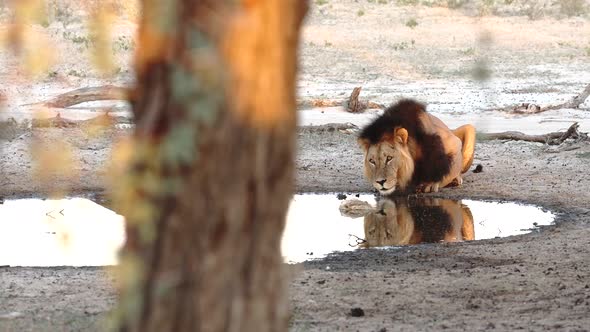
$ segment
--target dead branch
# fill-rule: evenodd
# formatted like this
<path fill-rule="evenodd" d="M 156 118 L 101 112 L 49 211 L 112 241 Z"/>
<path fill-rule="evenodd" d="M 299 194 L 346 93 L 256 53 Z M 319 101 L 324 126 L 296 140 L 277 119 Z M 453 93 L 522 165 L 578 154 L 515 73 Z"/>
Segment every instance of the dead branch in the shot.
<path fill-rule="evenodd" d="M 588 137 L 586 133 L 580 133 L 578 130 L 579 126 L 578 122 L 573 123 L 568 129 L 560 138 L 555 141 L 555 145 L 563 143 L 563 142 L 569 138 L 576 139 L 588 139 Z"/>
<path fill-rule="evenodd" d="M 352 92 L 350 96 L 348 101 L 347 110 L 352 113 L 358 113 L 362 111 L 362 106 L 358 98 L 359 98 L 361 87 L 355 87 Z"/>
<path fill-rule="evenodd" d="M 35 128 L 68 128 L 76 126 L 76 121 L 63 118 L 59 113 L 54 117 L 50 118 L 34 119 L 32 121 L 32 127 Z"/>
<path fill-rule="evenodd" d="M 335 132 L 337 131 L 343 133 L 350 134 L 359 131 L 359 127 L 351 123 L 328 123 L 323 125 L 309 126 L 300 127 L 298 130 L 302 132 Z"/>
<path fill-rule="evenodd" d="M 571 100 L 565 103 L 558 105 L 552 106 L 552 109 L 566 108 L 570 108 L 574 109 L 579 108 L 580 105 L 584 103 L 586 99 L 590 96 L 590 84 L 588 84 L 582 92 Z"/>
<path fill-rule="evenodd" d="M 542 143 L 546 143 L 550 140 L 555 139 L 561 137 L 564 133 L 552 133 L 540 135 L 528 135 L 521 132 L 515 131 L 505 131 L 507 132 L 491 133 L 484 133 L 477 135 L 483 140 L 511 140 L 533 142 Z"/>
<path fill-rule="evenodd" d="M 478 134 L 478 137 L 483 140 L 509 140 L 533 142 L 551 145 L 559 145 L 571 138 L 577 141 L 584 141 L 588 140 L 588 134 L 586 133 L 578 132 L 579 124 L 576 122 L 570 126 L 566 132 L 552 132 L 547 134 L 537 135 L 529 135 L 516 131 L 509 131 L 497 133 L 484 133 Z"/>
<path fill-rule="evenodd" d="M 132 120 L 127 117 L 119 116 L 111 116 L 108 112 L 92 118 L 84 120 L 71 120 L 63 117 L 58 113 L 55 117 L 40 119 L 33 119 L 31 123 L 33 128 L 68 128 L 91 127 L 103 127 L 105 128 L 113 126 L 117 124 L 132 124 Z"/>
<path fill-rule="evenodd" d="M 349 112 L 354 113 L 359 113 L 364 111 L 367 109 L 381 109 L 385 108 L 384 105 L 368 101 L 359 101 L 359 97 L 362 87 L 355 87 L 352 92 L 347 102 L 345 102 L 345 107 Z"/>
<path fill-rule="evenodd" d="M 128 99 L 129 92 L 129 88 L 110 85 L 106 85 L 104 86 L 81 88 L 61 94 L 49 100 L 40 103 L 32 104 L 35 105 L 39 105 L 52 108 L 65 108 L 82 103 L 86 102 L 106 100 L 124 100 Z"/>
<path fill-rule="evenodd" d="M 386 107 L 383 105 L 375 102 L 369 101 L 363 101 L 359 100 L 360 90 L 361 92 L 362 87 L 355 87 L 352 92 L 350 96 L 347 100 L 321 99 L 304 100 L 297 103 L 297 108 L 299 109 L 309 107 L 335 107 L 339 106 L 343 107 L 348 111 L 352 113 L 359 113 L 364 111 L 367 109 L 383 109 Z"/>
<path fill-rule="evenodd" d="M 343 106 L 344 102 L 340 100 L 322 99 L 314 99 L 310 100 L 306 100 L 298 101 L 297 104 L 297 108 L 299 109 L 313 107 L 332 107 Z"/>
<path fill-rule="evenodd" d="M 553 105 L 542 106 L 532 103 L 524 103 L 517 105 L 508 106 L 503 108 L 497 109 L 490 109 L 494 110 L 513 113 L 516 114 L 535 114 L 540 113 L 551 110 L 562 109 L 578 109 L 580 105 L 584 103 L 586 99 L 590 96 L 590 85 L 589 83 L 581 93 L 570 100 L 564 103 Z"/>

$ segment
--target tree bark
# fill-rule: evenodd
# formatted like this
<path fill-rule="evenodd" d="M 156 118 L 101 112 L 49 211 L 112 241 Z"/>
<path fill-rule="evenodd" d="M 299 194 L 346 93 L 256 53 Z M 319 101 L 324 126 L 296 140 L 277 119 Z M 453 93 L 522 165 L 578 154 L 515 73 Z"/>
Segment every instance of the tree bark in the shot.
<path fill-rule="evenodd" d="M 280 243 L 294 180 L 296 53 L 301 23 L 307 9 L 307 2 L 302 0 L 230 1 L 212 1 L 177 0 L 167 2 L 144 0 L 136 59 L 137 85 L 131 97 L 136 124 L 134 155 L 127 175 L 115 189 L 118 208 L 127 218 L 127 242 L 122 255 L 119 325 L 121 331 L 283 331 L 287 329 L 288 309 Z"/>

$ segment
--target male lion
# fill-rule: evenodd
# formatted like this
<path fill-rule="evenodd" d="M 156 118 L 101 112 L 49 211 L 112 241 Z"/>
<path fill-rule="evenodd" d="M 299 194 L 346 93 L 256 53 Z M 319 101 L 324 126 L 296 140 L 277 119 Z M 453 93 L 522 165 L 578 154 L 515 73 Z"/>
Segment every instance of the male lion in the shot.
<path fill-rule="evenodd" d="M 363 129 L 358 140 L 364 151 L 364 168 L 365 176 L 382 195 L 388 195 L 396 191 L 404 192 L 408 189 L 415 189 L 425 192 L 434 192 L 454 182 L 458 185 L 462 184 L 461 174 L 466 172 L 472 164 L 475 146 L 475 128 L 471 125 L 464 125 L 452 131 L 440 120 L 427 112 L 424 105 L 413 100 L 405 99 L 386 109 L 384 113 Z"/>
<path fill-rule="evenodd" d="M 459 201 L 443 199 L 419 198 L 413 200 L 406 198 L 399 197 L 394 200 L 383 198 L 379 201 L 375 211 L 368 213 L 364 216 L 365 241 L 360 247 L 376 247 L 398 245 L 409 245 L 423 243 L 452 242 L 475 240 L 473 217 L 468 207 L 464 205 Z"/>

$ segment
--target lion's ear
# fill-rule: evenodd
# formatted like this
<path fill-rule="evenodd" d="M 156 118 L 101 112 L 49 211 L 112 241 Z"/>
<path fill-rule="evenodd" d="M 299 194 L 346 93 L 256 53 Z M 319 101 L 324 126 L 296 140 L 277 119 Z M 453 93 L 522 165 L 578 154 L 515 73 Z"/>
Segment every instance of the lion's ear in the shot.
<path fill-rule="evenodd" d="M 399 128 L 395 130 L 395 135 L 394 133 L 395 139 L 396 141 L 405 145 L 406 143 L 407 145 L 408 137 L 408 133 L 406 129 L 404 128 Z"/>
<path fill-rule="evenodd" d="M 370 143 L 368 139 L 362 138 L 358 138 L 357 141 L 360 147 L 365 151 L 367 151 L 369 147 Z"/>

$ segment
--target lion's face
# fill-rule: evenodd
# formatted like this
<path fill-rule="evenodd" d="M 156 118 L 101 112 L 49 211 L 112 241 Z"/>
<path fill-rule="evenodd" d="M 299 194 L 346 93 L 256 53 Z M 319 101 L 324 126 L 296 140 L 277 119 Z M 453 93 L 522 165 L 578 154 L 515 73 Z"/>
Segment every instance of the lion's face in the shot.
<path fill-rule="evenodd" d="M 406 205 L 402 204 L 398 204 L 388 199 L 383 199 L 378 203 L 376 211 L 368 214 L 364 217 L 365 242 L 364 247 L 375 247 L 395 245 L 405 245 L 409 243 L 414 230 L 414 224 Z"/>
<path fill-rule="evenodd" d="M 386 137 L 377 144 L 368 144 L 365 142 L 360 142 L 365 151 L 364 168 L 365 178 L 383 195 L 388 195 L 392 193 L 397 189 L 402 190 L 406 188 L 410 181 L 414 170 L 414 162 L 407 147 L 407 132 L 403 129 L 399 129 L 390 137 Z"/>

